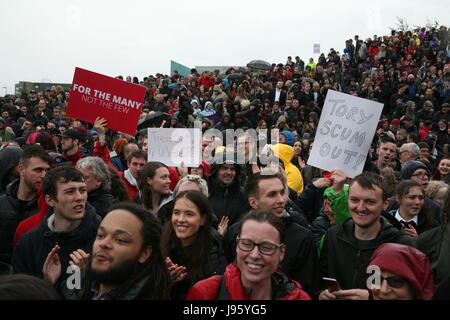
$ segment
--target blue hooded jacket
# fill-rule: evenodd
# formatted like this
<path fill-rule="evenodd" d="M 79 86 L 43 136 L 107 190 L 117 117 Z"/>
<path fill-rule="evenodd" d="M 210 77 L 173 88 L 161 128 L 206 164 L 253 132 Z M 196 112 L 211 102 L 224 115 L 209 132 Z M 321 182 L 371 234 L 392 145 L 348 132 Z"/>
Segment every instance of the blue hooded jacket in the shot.
<path fill-rule="evenodd" d="M 294 140 L 294 135 L 292 134 L 293 133 L 287 130 L 285 130 L 281 132 L 286 136 L 286 144 L 291 145 L 289 146 L 293 146 L 295 141 Z"/>

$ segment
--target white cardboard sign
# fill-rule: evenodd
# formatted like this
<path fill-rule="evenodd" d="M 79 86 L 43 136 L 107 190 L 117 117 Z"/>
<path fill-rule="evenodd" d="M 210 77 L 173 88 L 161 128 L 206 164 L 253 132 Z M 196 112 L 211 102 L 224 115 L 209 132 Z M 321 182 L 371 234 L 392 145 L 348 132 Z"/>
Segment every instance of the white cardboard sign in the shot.
<path fill-rule="evenodd" d="M 320 44 L 313 44 L 313 53 L 316 54 L 320 54 Z"/>
<path fill-rule="evenodd" d="M 347 176 L 352 178 L 359 174 L 363 171 L 365 161 L 379 121 L 383 107 L 383 104 L 369 100 L 338 92 L 329 89 L 327 95 L 321 115 L 316 133 L 312 150 L 307 164 L 328 171 L 339 169 L 345 172 Z"/>
<path fill-rule="evenodd" d="M 200 166 L 201 160 L 201 129 L 197 128 L 148 128 L 148 161 L 156 161 L 161 162 L 168 166 L 178 166 L 183 162 L 185 167 L 196 167 Z"/>

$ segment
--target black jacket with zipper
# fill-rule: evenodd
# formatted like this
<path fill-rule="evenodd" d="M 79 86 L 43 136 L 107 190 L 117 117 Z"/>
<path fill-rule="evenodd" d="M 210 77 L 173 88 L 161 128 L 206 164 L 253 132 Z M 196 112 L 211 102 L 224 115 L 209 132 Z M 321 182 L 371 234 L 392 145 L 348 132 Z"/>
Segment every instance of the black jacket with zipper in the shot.
<path fill-rule="evenodd" d="M 366 280 L 370 275 L 366 273 L 366 269 L 373 253 L 381 244 L 388 243 L 398 243 L 415 247 L 415 241 L 404 233 L 393 226 L 383 217 L 380 217 L 381 221 L 381 229 L 376 238 L 368 241 L 360 241 L 355 236 L 355 226 L 353 220 L 350 218 L 343 223 L 332 227 L 326 233 L 320 255 L 320 261 L 322 277 L 327 277 L 336 279 L 342 289 L 367 289 Z"/>
<path fill-rule="evenodd" d="M 48 225 L 49 214 L 45 216 L 39 227 L 34 229 L 22 236 L 18 242 L 13 254 L 12 262 L 14 273 L 23 273 L 33 275 L 39 277 L 43 277 L 43 266 L 48 254 L 57 243 L 60 247 L 58 254 L 61 264 L 61 275 L 58 281 L 57 286 L 69 276 L 66 272 L 70 259 L 70 254 L 77 249 L 82 249 L 87 253 L 91 253 L 93 244 L 102 218 L 95 213 L 95 209 L 87 203 L 85 213 L 79 226 L 73 230 L 66 232 L 56 232 L 51 230 Z"/>
<path fill-rule="evenodd" d="M 225 186 L 220 184 L 217 180 L 209 184 L 209 198 L 212 208 L 213 213 L 215 214 L 219 222 L 223 216 L 227 216 L 230 219 L 229 224 L 230 225 L 238 221 L 242 215 L 246 213 L 250 208 L 246 199 L 245 198 L 245 194 L 243 189 L 235 182 L 230 186 Z"/>
<path fill-rule="evenodd" d="M 18 179 L 9 184 L 6 189 L 6 193 L 0 196 L 0 262 L 10 263 L 13 249 L 13 240 L 16 229 L 20 222 L 34 215 L 39 212 L 38 203 L 38 197 L 28 201 L 24 201 L 17 198 L 17 194 L 20 182 L 20 180 Z"/>

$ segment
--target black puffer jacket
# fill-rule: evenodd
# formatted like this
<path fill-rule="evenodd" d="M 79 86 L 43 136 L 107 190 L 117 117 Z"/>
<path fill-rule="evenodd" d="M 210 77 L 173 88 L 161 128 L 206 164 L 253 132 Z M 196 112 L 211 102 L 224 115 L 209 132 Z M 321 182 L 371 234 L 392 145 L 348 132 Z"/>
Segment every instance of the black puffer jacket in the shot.
<path fill-rule="evenodd" d="M 390 224 L 385 218 L 381 217 L 381 229 L 378 235 L 375 239 L 367 241 L 358 241 L 354 234 L 355 226 L 353 220 L 350 218 L 343 223 L 332 227 L 326 233 L 320 255 L 321 273 L 321 277 L 326 277 L 335 278 L 342 289 L 367 289 L 366 282 L 367 277 L 366 268 L 374 251 L 382 244 L 387 243 L 396 243 L 408 245 L 415 247 L 415 242 L 407 235 Z"/>
<path fill-rule="evenodd" d="M 292 218 L 294 222 L 305 228 L 310 229 L 311 227 L 305 215 L 301 209 L 289 198 L 288 199 L 286 203 L 285 208 L 287 212 Z"/>
<path fill-rule="evenodd" d="M 23 235 L 18 242 L 13 254 L 12 262 L 15 273 L 24 273 L 42 277 L 43 275 L 42 271 L 45 260 L 48 254 L 57 243 L 60 247 L 58 254 L 61 264 L 61 276 L 59 279 L 58 284 L 62 283 L 71 274 L 66 274 L 67 267 L 69 266 L 70 254 L 77 249 L 81 249 L 88 253 L 91 253 L 93 244 L 102 218 L 95 213 L 95 209 L 87 203 L 85 214 L 79 226 L 74 230 L 67 232 L 54 232 L 48 226 L 48 215 L 43 219 L 39 227 Z"/>
<path fill-rule="evenodd" d="M 319 287 L 319 267 L 316 247 L 314 243 L 311 231 L 301 226 L 294 222 L 292 216 L 285 216 L 282 218 L 286 227 L 285 234 L 286 254 L 279 268 L 289 277 L 299 282 L 304 290 L 312 297 L 313 297 Z M 230 264 L 234 261 L 236 254 L 236 239 L 240 226 L 240 222 L 230 226 L 225 234 L 223 243 L 225 255 Z"/>
<path fill-rule="evenodd" d="M 17 198 L 17 193 L 19 186 L 19 178 L 7 186 L 5 194 L 0 196 L 0 261 L 7 263 L 10 263 L 13 245 L 13 240 L 16 228 L 21 221 L 39 212 L 37 202 L 38 204 L 37 198 L 27 201 L 22 201 Z"/>

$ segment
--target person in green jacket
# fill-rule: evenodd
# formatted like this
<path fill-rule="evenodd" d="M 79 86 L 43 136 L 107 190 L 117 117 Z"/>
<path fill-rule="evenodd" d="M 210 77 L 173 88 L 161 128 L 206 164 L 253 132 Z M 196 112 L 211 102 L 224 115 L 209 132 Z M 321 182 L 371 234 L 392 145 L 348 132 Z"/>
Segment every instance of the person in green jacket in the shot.
<path fill-rule="evenodd" d="M 310 62 L 306 65 L 309 66 L 312 70 L 316 69 L 316 65 L 317 67 L 316 63 L 315 63 L 313 58 L 310 58 L 309 61 Z"/>
<path fill-rule="evenodd" d="M 312 231 L 315 236 L 315 238 L 320 237 L 318 245 L 318 250 L 319 256 L 321 250 L 324 236 L 328 228 L 336 224 L 340 224 L 351 217 L 348 206 L 349 185 L 346 183 L 347 177 L 343 171 L 339 170 L 333 170 L 330 179 L 333 185 L 324 190 L 324 203 L 322 209 L 322 214 L 313 221 L 312 226 Z"/>

